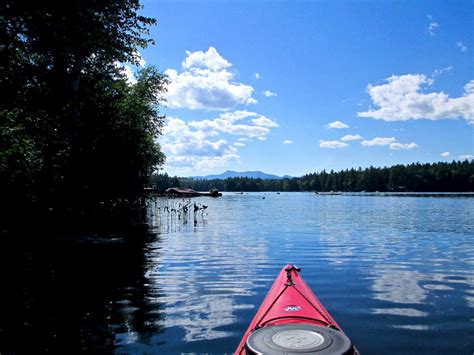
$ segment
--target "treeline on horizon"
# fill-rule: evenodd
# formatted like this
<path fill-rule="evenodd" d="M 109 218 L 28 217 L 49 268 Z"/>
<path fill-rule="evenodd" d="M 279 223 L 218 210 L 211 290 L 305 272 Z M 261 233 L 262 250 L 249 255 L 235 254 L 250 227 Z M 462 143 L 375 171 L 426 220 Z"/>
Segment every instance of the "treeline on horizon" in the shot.
<path fill-rule="evenodd" d="M 307 174 L 300 177 L 268 180 L 266 179 L 241 177 L 211 180 L 171 177 L 166 174 L 156 174 L 151 177 L 150 182 L 159 192 L 171 187 L 191 188 L 197 191 L 208 191 L 215 188 L 221 191 L 244 191 L 248 192 L 267 191 L 285 191 L 289 192 L 306 191 L 319 191 L 324 192 L 333 191 L 356 192 L 364 191 L 371 192 L 377 191 L 384 192 L 463 192 L 474 191 L 474 161 L 460 161 L 429 163 L 424 164 L 416 163 L 379 168 L 374 167 L 342 170 L 337 172 L 333 170 Z"/>

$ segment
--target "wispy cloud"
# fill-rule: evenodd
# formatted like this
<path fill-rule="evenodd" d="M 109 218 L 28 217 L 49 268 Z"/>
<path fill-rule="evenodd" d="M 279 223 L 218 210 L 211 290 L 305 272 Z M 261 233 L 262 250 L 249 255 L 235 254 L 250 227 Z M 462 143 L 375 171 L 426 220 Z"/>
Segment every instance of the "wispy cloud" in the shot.
<path fill-rule="evenodd" d="M 450 152 L 446 152 L 448 151 L 441 153 L 440 156 L 443 157 L 449 157 L 450 156 Z"/>
<path fill-rule="evenodd" d="M 278 124 L 274 121 L 262 115 L 257 115 L 257 117 L 250 120 L 256 126 L 272 128 L 278 127 Z"/>
<path fill-rule="evenodd" d="M 453 69 L 452 66 L 450 66 L 440 69 L 436 69 L 432 72 L 431 77 L 434 78 L 446 72 L 448 72 L 452 70 Z"/>
<path fill-rule="evenodd" d="M 435 36 L 436 34 L 437 29 L 439 28 L 439 24 L 435 21 L 431 15 L 428 15 L 428 20 L 429 18 L 430 22 L 428 26 L 428 32 L 430 35 L 431 36 Z"/>
<path fill-rule="evenodd" d="M 293 141 L 291 140 L 285 140 L 284 139 L 283 144 L 293 144 Z"/>
<path fill-rule="evenodd" d="M 352 141 L 361 140 L 363 137 L 357 134 L 358 135 L 346 135 L 344 136 L 339 140 L 344 141 Z"/>
<path fill-rule="evenodd" d="M 456 47 L 458 47 L 461 52 L 466 52 L 468 51 L 468 47 L 461 41 L 459 41 L 455 43 Z"/>
<path fill-rule="evenodd" d="M 255 73 L 254 75 L 257 80 L 259 80 L 261 77 L 262 76 L 258 73 Z"/>
<path fill-rule="evenodd" d="M 270 91 L 270 90 L 266 90 L 263 92 L 264 96 L 269 97 L 277 96 L 277 94 L 273 92 Z"/>
<path fill-rule="evenodd" d="M 391 150 L 408 150 L 413 149 L 418 147 L 419 146 L 415 143 L 403 144 L 404 143 L 393 142 L 395 143 L 390 143 L 390 146 L 389 146 Z"/>
<path fill-rule="evenodd" d="M 333 129 L 341 129 L 348 128 L 350 127 L 346 124 L 340 121 L 334 121 L 325 126 L 326 128 Z"/>
<path fill-rule="evenodd" d="M 180 72 L 174 69 L 166 69 L 165 74 L 169 76 L 170 82 L 166 96 L 168 107 L 173 108 L 203 109 L 212 110 L 229 110 L 240 104 L 245 105 L 253 104 L 258 101 L 252 97 L 254 90 L 252 86 L 240 83 L 234 81 L 234 74 L 227 69 L 233 65 L 220 55 L 214 47 L 210 47 L 207 51 L 186 52 L 187 56 L 182 63 L 182 71 Z"/>
<path fill-rule="evenodd" d="M 322 148 L 335 149 L 340 148 L 344 148 L 348 147 L 348 144 L 343 142 L 337 141 L 338 140 L 328 141 L 320 140 L 319 142 L 320 144 L 318 145 Z"/>
<path fill-rule="evenodd" d="M 450 98 L 446 93 L 442 92 L 422 93 L 423 86 L 432 84 L 434 81 L 421 74 L 409 74 L 400 76 L 392 76 L 387 79 L 388 83 L 376 86 L 368 85 L 367 90 L 374 104 L 379 107 L 377 110 L 371 109 L 365 112 L 358 112 L 358 117 L 366 117 L 388 121 L 404 121 L 412 119 L 428 119 L 433 120 L 463 118 L 470 124 L 474 124 L 474 80 L 469 81 L 464 87 L 464 95 L 456 98 Z"/>
<path fill-rule="evenodd" d="M 389 146 L 389 149 L 394 150 L 408 150 L 413 149 L 418 147 L 418 146 L 415 142 L 409 143 L 401 143 L 396 141 L 398 140 L 394 137 L 377 137 L 370 140 L 362 140 L 361 145 L 366 147 L 383 146 Z"/>
<path fill-rule="evenodd" d="M 370 140 L 364 140 L 360 143 L 364 146 L 384 146 L 389 145 L 392 143 L 396 142 L 396 138 L 394 137 L 377 137 Z"/>

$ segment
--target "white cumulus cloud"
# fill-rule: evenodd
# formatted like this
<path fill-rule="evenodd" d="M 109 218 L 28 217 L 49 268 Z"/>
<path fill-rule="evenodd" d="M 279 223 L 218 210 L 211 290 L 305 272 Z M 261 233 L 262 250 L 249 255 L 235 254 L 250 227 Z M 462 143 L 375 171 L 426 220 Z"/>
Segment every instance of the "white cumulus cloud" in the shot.
<path fill-rule="evenodd" d="M 471 80 L 471 81 L 467 83 L 464 87 L 465 93 L 468 94 L 474 94 L 474 80 Z"/>
<path fill-rule="evenodd" d="M 218 133 L 211 131 L 194 130 L 185 122 L 178 118 L 170 117 L 164 131 L 162 148 L 167 156 L 165 167 L 168 171 L 175 174 L 186 173 L 190 173 L 195 169 L 209 169 L 210 170 L 231 161 L 239 161 L 240 157 L 237 153 L 237 148 L 233 147 L 224 139 L 217 137 Z"/>
<path fill-rule="evenodd" d="M 340 121 L 335 121 L 333 122 L 332 122 L 327 125 L 326 124 L 326 128 L 333 129 L 341 129 L 348 128 L 350 127 L 346 124 Z"/>
<path fill-rule="evenodd" d="M 123 64 L 117 63 L 116 65 L 126 77 L 127 82 L 130 84 L 136 84 L 137 82 L 136 78 L 135 77 L 134 72 L 131 66 L 127 64 Z"/>
<path fill-rule="evenodd" d="M 442 157 L 446 157 L 450 156 L 450 152 L 444 152 L 439 155 Z"/>
<path fill-rule="evenodd" d="M 175 117 L 170 117 L 164 131 L 164 135 L 162 144 L 162 148 L 167 156 L 166 166 L 173 171 L 182 171 L 188 168 L 195 168 L 206 163 L 210 166 L 214 167 L 220 162 L 238 161 L 240 158 L 235 147 L 231 146 L 225 139 L 218 137 L 218 132 L 197 130 L 192 129 L 187 123 L 180 119 Z"/>
<path fill-rule="evenodd" d="M 413 149 L 418 147 L 419 146 L 415 143 L 403 144 L 404 143 L 393 142 L 395 143 L 390 143 L 390 146 L 389 146 L 391 150 L 408 150 Z"/>
<path fill-rule="evenodd" d="M 245 146 L 245 142 L 252 139 L 265 140 L 271 130 L 279 125 L 269 118 L 254 112 L 245 111 L 224 112 L 212 119 L 196 120 L 188 122 L 176 117 L 169 117 L 165 127 L 161 143 L 162 148 L 167 157 L 165 168 L 171 174 L 192 174 L 196 171 L 211 171 L 221 167 L 230 162 L 240 162 L 238 148 Z M 233 144 L 229 143 L 232 135 L 240 137 Z"/>
<path fill-rule="evenodd" d="M 366 117 L 388 121 L 404 121 L 412 119 L 428 119 L 433 120 L 463 118 L 470 124 L 474 124 L 474 80 L 469 81 L 464 88 L 464 95 L 456 98 L 451 98 L 446 93 L 442 92 L 423 93 L 421 91 L 425 85 L 431 85 L 434 81 L 421 74 L 408 74 L 400 76 L 392 76 L 386 80 L 388 83 L 376 86 L 368 85 L 367 90 L 374 104 L 379 107 L 377 110 L 371 109 L 365 112 L 358 112 L 358 117 Z"/>
<path fill-rule="evenodd" d="M 255 75 L 255 77 L 257 80 L 261 78 L 261 75 L 258 73 L 253 74 Z"/>
<path fill-rule="evenodd" d="M 389 145 L 392 143 L 396 142 L 396 138 L 394 137 L 377 137 L 371 140 L 364 140 L 360 143 L 364 146 L 384 146 Z"/>
<path fill-rule="evenodd" d="M 277 96 L 277 94 L 269 90 L 266 90 L 263 92 L 264 96 L 268 97 L 272 97 Z"/>
<path fill-rule="evenodd" d="M 468 154 L 466 155 L 461 155 L 459 156 L 459 160 L 463 161 L 465 160 L 469 160 L 469 161 L 474 159 L 474 155 Z"/>
<path fill-rule="evenodd" d="M 133 85 L 137 83 L 137 80 L 135 76 L 135 72 L 134 66 L 144 67 L 146 63 L 144 59 L 139 51 L 135 51 L 132 55 L 133 59 L 136 63 L 122 63 L 118 61 L 114 62 L 115 67 L 119 69 L 122 74 L 125 75 L 126 79 L 128 83 Z"/>
<path fill-rule="evenodd" d="M 133 54 L 134 59 L 138 64 L 140 67 L 144 67 L 146 63 L 145 59 L 143 57 L 139 51 L 135 51 Z"/>
<path fill-rule="evenodd" d="M 210 47 L 207 52 L 199 51 L 194 52 L 186 51 L 187 56 L 182 63 L 182 67 L 185 69 L 198 68 L 209 69 L 213 71 L 220 71 L 224 69 L 232 66 L 233 65 L 220 55 L 214 47 Z"/>
<path fill-rule="evenodd" d="M 339 148 L 344 148 L 348 146 L 348 144 L 343 142 L 337 141 L 338 140 L 328 141 L 320 140 L 319 142 L 320 144 L 318 145 L 322 148 L 334 149 Z"/>
<path fill-rule="evenodd" d="M 291 144 L 294 142 L 291 140 L 287 140 L 289 139 L 285 140 L 284 139 L 283 144 Z"/>
<path fill-rule="evenodd" d="M 418 147 L 418 146 L 415 142 L 409 143 L 401 143 L 396 141 L 398 140 L 394 137 L 377 137 L 370 140 L 363 140 L 360 144 L 367 147 L 378 146 L 388 146 L 392 150 L 408 150 L 413 149 Z"/>
<path fill-rule="evenodd" d="M 182 64 L 182 69 L 181 73 L 174 69 L 168 69 L 164 72 L 168 77 L 170 82 L 166 96 L 168 107 L 173 108 L 203 109 L 214 110 L 229 110 L 240 104 L 246 105 L 258 103 L 256 99 L 252 97 L 254 90 L 252 86 L 240 83 L 234 81 L 234 74 L 227 69 L 233 65 L 220 55 L 214 47 L 210 47 L 206 52 L 202 51 L 191 52 L 187 51 L 187 55 Z"/>
<path fill-rule="evenodd" d="M 188 123 L 188 125 L 200 131 L 215 132 L 219 132 L 263 140 L 272 128 L 278 127 L 278 124 L 265 116 L 253 112 L 245 111 L 234 111 L 220 114 L 217 118 L 198 121 L 192 121 Z M 247 120 L 247 122 L 239 122 L 237 121 Z"/>
<path fill-rule="evenodd" d="M 346 135 L 344 136 L 339 140 L 344 141 L 350 141 L 361 140 L 363 137 L 357 134 L 358 135 Z"/>

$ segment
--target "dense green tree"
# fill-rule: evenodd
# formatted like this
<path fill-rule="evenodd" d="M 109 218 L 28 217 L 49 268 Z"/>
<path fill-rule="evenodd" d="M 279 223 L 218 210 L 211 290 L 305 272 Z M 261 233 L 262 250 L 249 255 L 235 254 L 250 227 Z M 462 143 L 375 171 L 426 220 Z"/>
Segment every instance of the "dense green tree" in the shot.
<path fill-rule="evenodd" d="M 12 211 L 12 206 L 39 205 L 61 209 L 84 205 L 100 199 L 136 195 L 153 170 L 165 160 L 155 139 L 161 132 L 163 119 L 158 110 L 167 79 L 153 67 L 141 70 L 137 75 L 137 84 L 130 84 L 120 68 L 120 63 L 138 64 L 138 49 L 146 47 L 152 40 L 148 38 L 148 27 L 156 23 L 154 19 L 141 16 L 138 12 L 141 6 L 137 0 L 59 0 L 45 1 L 5 0 L 0 3 L 0 100 L 0 193 L 2 197 L 0 204 L 2 211 Z"/>

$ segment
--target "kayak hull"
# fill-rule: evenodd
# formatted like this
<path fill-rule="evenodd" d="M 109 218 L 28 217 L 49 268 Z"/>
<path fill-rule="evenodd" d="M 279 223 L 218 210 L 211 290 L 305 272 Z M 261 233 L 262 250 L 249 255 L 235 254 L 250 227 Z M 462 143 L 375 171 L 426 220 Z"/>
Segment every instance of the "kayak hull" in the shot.
<path fill-rule="evenodd" d="M 316 331 L 313 337 L 317 337 L 318 330 L 324 328 L 344 334 L 340 327 L 319 301 L 299 274 L 300 269 L 290 265 L 286 265 L 280 272 L 245 333 L 235 352 L 238 355 L 245 354 L 247 340 L 251 334 L 262 328 L 271 328 L 275 331 L 275 326 L 282 326 L 291 324 L 308 326 Z M 355 349 L 350 353 L 356 353 Z"/>

